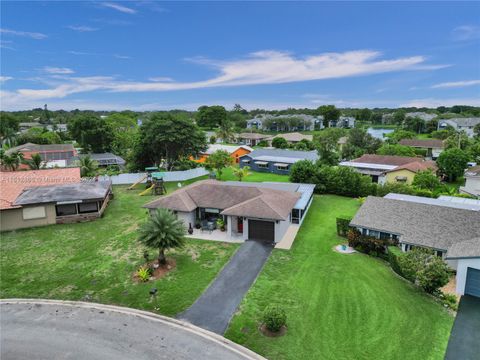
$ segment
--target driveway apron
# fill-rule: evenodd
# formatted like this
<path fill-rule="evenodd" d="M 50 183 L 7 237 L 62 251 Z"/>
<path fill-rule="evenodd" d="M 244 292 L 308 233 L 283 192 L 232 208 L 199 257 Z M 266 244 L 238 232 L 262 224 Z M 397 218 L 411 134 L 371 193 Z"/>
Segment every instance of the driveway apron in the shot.
<path fill-rule="evenodd" d="M 480 298 L 466 295 L 461 298 L 457 314 L 451 333 L 445 358 L 447 360 L 455 360 L 459 359 L 466 360 L 476 360 L 480 359 Z"/>
<path fill-rule="evenodd" d="M 232 317 L 244 296 L 254 282 L 273 249 L 273 245 L 255 241 L 245 241 L 213 282 L 191 307 L 182 313 L 178 314 L 177 318 L 188 321 L 193 324 L 221 335 L 224 333 Z"/>

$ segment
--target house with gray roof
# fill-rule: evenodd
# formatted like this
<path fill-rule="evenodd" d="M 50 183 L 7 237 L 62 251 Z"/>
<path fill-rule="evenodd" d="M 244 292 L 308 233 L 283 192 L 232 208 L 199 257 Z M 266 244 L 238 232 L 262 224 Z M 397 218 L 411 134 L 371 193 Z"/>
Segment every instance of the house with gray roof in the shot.
<path fill-rule="evenodd" d="M 467 168 L 464 173 L 465 182 L 464 186 L 460 187 L 460 193 L 462 193 L 479 198 L 480 198 L 480 165 Z"/>
<path fill-rule="evenodd" d="M 122 168 L 127 162 L 121 157 L 112 153 L 90 153 L 88 154 L 81 154 L 71 159 L 70 163 L 73 164 L 77 161 L 84 157 L 89 156 L 93 160 L 97 162 L 99 167 L 106 167 L 112 165 L 116 165 Z"/>
<path fill-rule="evenodd" d="M 309 208 L 313 197 L 314 184 L 286 184 L 227 182 L 222 182 L 214 180 L 203 180 L 189 185 L 174 192 L 151 202 L 143 206 L 152 212 L 159 208 L 164 208 L 175 212 L 178 218 L 182 220 L 187 228 L 191 228 L 200 222 L 204 226 L 211 226 L 210 231 L 214 231 L 218 218 L 224 220 L 227 239 L 248 240 L 257 240 L 269 243 L 277 243 L 281 241 L 292 224 L 300 224 Z"/>
<path fill-rule="evenodd" d="M 285 175 L 289 173 L 292 165 L 297 162 L 303 160 L 308 160 L 314 162 L 318 160 L 319 158 L 317 151 L 299 151 L 279 149 L 256 149 L 250 153 L 240 157 L 239 167 L 249 166 L 251 170 L 261 172 L 267 172 Z"/>
<path fill-rule="evenodd" d="M 384 198 L 369 196 L 349 224 L 365 235 L 384 239 L 389 238 L 398 240 L 399 246 L 403 251 L 408 251 L 416 247 L 432 249 L 439 256 L 446 260 L 449 265 L 457 271 L 457 293 L 462 294 L 467 293 L 480 295 L 480 280 L 476 288 L 477 280 L 468 280 L 470 273 L 472 278 L 477 279 L 475 270 L 479 270 L 480 276 L 480 211 L 460 206 L 456 203 L 449 200 L 440 200 L 436 202 L 420 201 L 408 198 L 404 199 L 400 195 L 393 198 L 388 196 Z"/>
<path fill-rule="evenodd" d="M 463 131 L 470 137 L 474 137 L 474 129 L 476 125 L 480 124 L 480 117 L 472 117 L 468 118 L 462 118 L 440 119 L 438 122 L 438 130 L 444 130 L 449 126 L 453 127 L 457 131 Z"/>

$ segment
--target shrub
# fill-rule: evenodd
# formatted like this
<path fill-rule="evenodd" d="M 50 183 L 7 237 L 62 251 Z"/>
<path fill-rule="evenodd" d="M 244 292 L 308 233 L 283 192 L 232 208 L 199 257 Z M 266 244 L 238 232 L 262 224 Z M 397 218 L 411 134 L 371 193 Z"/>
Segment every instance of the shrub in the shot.
<path fill-rule="evenodd" d="M 429 260 L 424 266 L 417 274 L 417 279 L 419 284 L 425 291 L 429 293 L 433 293 L 441 287 L 447 284 L 449 280 L 449 273 L 447 265 L 442 258 L 436 256 L 432 256 Z"/>
<path fill-rule="evenodd" d="M 275 137 L 272 141 L 272 146 L 279 149 L 284 149 L 288 148 L 288 144 L 287 140 L 281 137 Z"/>
<path fill-rule="evenodd" d="M 338 218 L 336 219 L 337 229 L 337 234 L 340 236 L 345 237 L 347 236 L 350 229 L 350 228 L 349 224 L 352 219 L 353 218 Z"/>
<path fill-rule="evenodd" d="M 458 309 L 457 297 L 455 295 L 441 292 L 442 291 L 438 291 L 438 297 L 443 304 L 451 309 L 455 311 L 459 310 Z"/>
<path fill-rule="evenodd" d="M 403 277 L 405 277 L 402 271 L 401 263 L 401 259 L 405 254 L 398 247 L 394 246 L 389 246 L 388 249 L 388 260 L 393 270 L 398 274 Z"/>
<path fill-rule="evenodd" d="M 217 140 L 216 136 L 212 135 L 211 137 L 210 135 L 209 142 L 211 144 L 215 144 Z"/>
<path fill-rule="evenodd" d="M 315 175 L 317 167 L 312 161 L 306 160 L 302 160 L 293 164 L 291 168 L 289 178 L 291 182 L 300 183 L 315 183 Z"/>
<path fill-rule="evenodd" d="M 258 142 L 257 146 L 262 147 L 268 147 L 269 145 L 267 141 L 266 140 L 262 140 Z"/>
<path fill-rule="evenodd" d="M 265 310 L 263 316 L 263 321 L 265 325 L 268 330 L 274 332 L 278 332 L 286 323 L 287 318 L 284 309 L 276 305 L 269 305 Z"/>
<path fill-rule="evenodd" d="M 149 280 L 151 273 L 149 268 L 145 266 L 143 266 L 138 269 L 137 274 L 138 278 L 143 282 L 147 282 Z"/>
<path fill-rule="evenodd" d="M 362 235 L 360 232 L 352 228 L 347 234 L 348 242 L 349 246 L 350 246 L 361 252 L 363 252 L 372 256 L 381 256 L 385 253 L 388 246 L 393 244 L 392 240 L 388 239 L 379 239 L 375 237 Z"/>

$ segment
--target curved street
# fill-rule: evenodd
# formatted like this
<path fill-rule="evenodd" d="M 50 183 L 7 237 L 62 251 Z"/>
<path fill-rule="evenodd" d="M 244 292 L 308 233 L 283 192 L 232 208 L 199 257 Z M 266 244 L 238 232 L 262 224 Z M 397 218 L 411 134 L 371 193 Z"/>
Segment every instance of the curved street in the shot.
<path fill-rule="evenodd" d="M 182 322 L 147 312 L 131 309 L 90 303 L 14 299 L 0 301 L 0 358 L 5 359 L 34 358 L 39 359 L 184 359 L 244 359 L 263 359 L 262 357 L 220 336 Z"/>

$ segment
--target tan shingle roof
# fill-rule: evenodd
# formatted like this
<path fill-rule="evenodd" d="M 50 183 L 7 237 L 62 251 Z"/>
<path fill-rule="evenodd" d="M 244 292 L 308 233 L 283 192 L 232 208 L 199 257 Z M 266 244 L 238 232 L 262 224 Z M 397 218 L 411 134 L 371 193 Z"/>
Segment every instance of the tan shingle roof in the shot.
<path fill-rule="evenodd" d="M 295 192 L 249 186 L 233 185 L 213 180 L 206 180 L 197 182 L 166 196 L 146 204 L 145 207 L 150 209 L 161 208 L 167 208 L 172 210 L 188 212 L 193 211 L 196 207 L 214 208 L 223 210 L 222 214 L 229 215 L 244 216 L 277 220 L 286 220 L 291 210 L 301 195 Z"/>
<path fill-rule="evenodd" d="M 444 144 L 443 140 L 433 139 L 401 139 L 399 142 L 400 145 L 415 147 L 428 148 L 444 148 Z"/>
<path fill-rule="evenodd" d="M 416 173 L 420 171 L 429 170 L 436 171 L 437 169 L 436 163 L 433 161 L 426 161 L 422 162 L 414 162 L 408 163 L 404 165 L 399 166 L 392 170 L 386 171 L 387 172 L 392 172 L 405 169 L 410 171 Z"/>
<path fill-rule="evenodd" d="M 354 162 L 387 165 L 398 166 L 403 165 L 414 162 L 421 162 L 424 160 L 421 158 L 386 155 L 366 154 L 358 158 L 350 161 Z"/>

